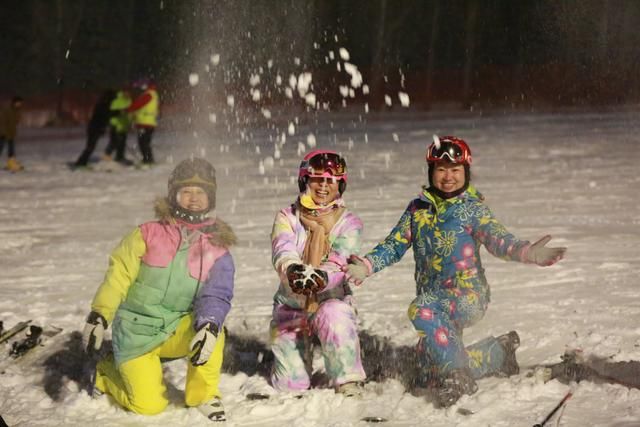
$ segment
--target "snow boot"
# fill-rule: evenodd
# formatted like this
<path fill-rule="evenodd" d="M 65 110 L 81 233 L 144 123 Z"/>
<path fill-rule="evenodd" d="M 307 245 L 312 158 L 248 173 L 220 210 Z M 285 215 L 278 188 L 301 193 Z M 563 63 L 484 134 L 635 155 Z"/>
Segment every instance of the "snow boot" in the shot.
<path fill-rule="evenodd" d="M 472 395 L 479 389 L 475 381 L 467 371 L 462 369 L 454 369 L 448 373 L 445 377 L 440 380 L 438 385 L 435 389 L 435 401 L 438 407 L 443 408 L 447 408 L 453 405 L 465 394 Z"/>
<path fill-rule="evenodd" d="M 358 398 L 362 397 L 364 390 L 364 386 L 362 382 L 347 382 L 336 387 L 336 393 L 342 394 L 346 397 L 354 397 Z"/>
<path fill-rule="evenodd" d="M 9 157 L 7 161 L 6 169 L 13 173 L 20 171 L 24 169 L 24 167 L 19 163 L 15 157 Z"/>
<path fill-rule="evenodd" d="M 198 410 L 210 420 L 216 422 L 226 421 L 225 411 L 221 400 L 219 397 L 215 397 L 210 400 L 204 404 L 197 406 Z"/>
<path fill-rule="evenodd" d="M 511 331 L 496 338 L 504 351 L 505 355 L 503 363 L 498 372 L 500 375 L 509 376 L 518 374 L 520 371 L 515 352 L 520 344 L 520 338 L 516 331 Z"/>

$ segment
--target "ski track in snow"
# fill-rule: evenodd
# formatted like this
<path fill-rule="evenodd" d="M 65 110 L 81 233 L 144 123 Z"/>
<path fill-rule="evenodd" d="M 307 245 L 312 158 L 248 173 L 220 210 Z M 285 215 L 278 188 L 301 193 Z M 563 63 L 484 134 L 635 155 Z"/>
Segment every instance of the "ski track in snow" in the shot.
<path fill-rule="evenodd" d="M 640 203 L 632 192 L 640 186 L 640 146 L 638 110 L 624 111 L 441 117 L 412 113 L 367 116 L 364 122 L 358 115 L 320 115 L 317 121 L 301 122 L 273 162 L 259 167 L 263 157 L 272 155 L 273 142 L 256 130 L 252 142 L 223 136 L 214 125 L 194 136 L 188 128 L 163 122 L 153 142 L 159 165 L 151 170 L 72 172 L 64 165 L 78 155 L 85 144 L 81 129 L 21 129 L 16 150 L 27 171 L 13 175 L 0 170 L 0 290 L 0 318 L 7 328 L 21 320 L 64 327 L 66 333 L 82 328 L 92 298 L 106 271 L 109 253 L 130 229 L 153 217 L 152 201 L 165 193 L 167 176 L 179 159 L 204 154 L 216 165 L 218 181 L 217 214 L 233 226 L 241 243 L 232 251 L 236 265 L 236 292 L 227 326 L 232 333 L 266 342 L 273 294 L 278 282 L 270 263 L 270 231 L 275 212 L 295 200 L 299 142 L 313 133 L 318 147 L 334 148 L 345 155 L 350 169 L 346 203 L 365 221 L 364 252 L 384 237 L 426 180 L 425 150 L 433 133 L 458 135 L 469 142 L 474 155 L 472 177 L 496 216 L 518 237 L 533 240 L 552 233 L 552 244 L 568 246 L 567 258 L 550 269 L 504 262 L 484 252 L 483 260 L 492 289 L 492 302 L 484 319 L 464 333 L 467 343 L 516 328 L 523 340 L 517 356 L 521 366 L 558 361 L 565 348 L 578 347 L 591 354 L 617 361 L 640 360 L 640 292 L 637 287 L 640 235 Z M 381 416 L 390 420 L 384 425 L 477 426 L 531 425 L 543 419 L 569 389 L 555 380 L 545 384 L 526 376 L 480 379 L 478 394 L 463 397 L 454 408 L 439 411 L 423 398 L 409 395 L 397 380 L 367 384 L 364 400 L 347 399 L 326 389 L 314 389 L 298 400 L 284 393 L 265 401 L 245 401 L 245 393 L 269 390 L 263 377 L 227 373 L 222 376 L 221 387 L 229 425 L 265 425 L 343 426 L 367 424 L 357 421 L 364 416 Z M 184 360 L 165 364 L 171 407 L 156 417 L 133 415 L 111 404 L 106 396 L 94 401 L 71 380 L 62 380 L 56 401 L 43 388 L 43 368 L 9 369 L 0 376 L 0 414 L 10 426 L 84 425 L 127 426 L 207 425 L 197 410 L 183 407 Z M 407 253 L 401 262 L 370 279 L 364 286 L 356 290 L 361 328 L 401 346 L 414 345 L 417 338 L 405 313 L 415 291 L 412 255 Z M 640 390 L 615 385 L 580 382 L 562 414 L 560 425 L 632 426 L 640 424 Z M 468 417 L 455 412 L 461 406 L 476 412 Z M 94 155 L 99 155 L 107 142 L 102 139 Z M 133 133 L 127 143 L 135 148 Z"/>

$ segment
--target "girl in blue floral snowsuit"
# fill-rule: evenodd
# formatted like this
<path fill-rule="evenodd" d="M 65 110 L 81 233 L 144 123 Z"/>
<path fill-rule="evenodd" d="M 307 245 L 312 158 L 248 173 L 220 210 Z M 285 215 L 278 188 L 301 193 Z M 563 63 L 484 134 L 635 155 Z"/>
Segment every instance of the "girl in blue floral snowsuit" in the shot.
<path fill-rule="evenodd" d="M 550 235 L 533 244 L 517 238 L 506 230 L 483 202 L 483 196 L 469 183 L 471 156 L 469 148 L 463 140 L 453 137 L 434 138 L 434 142 L 429 148 L 427 156 L 430 186 L 424 188 L 419 197 L 411 201 L 396 225 L 384 240 L 363 257 L 352 256 L 350 265 L 345 268 L 352 281 L 359 284 L 368 276 L 398 262 L 409 248 L 413 247 L 417 296 L 409 306 L 408 314 L 420 337 L 418 348 L 423 375 L 417 382 L 436 386 L 436 401 L 442 406 L 450 406 L 463 394 L 471 394 L 477 390 L 474 378 L 498 374 L 508 375 L 519 372 L 514 352 L 520 341 L 515 330 L 498 338 L 490 337 L 465 349 L 462 339 L 463 329 L 472 325 L 482 318 L 490 300 L 490 291 L 480 259 L 480 246 L 484 245 L 491 254 L 505 260 L 549 266 L 561 259 L 565 248 L 546 248 Z"/>

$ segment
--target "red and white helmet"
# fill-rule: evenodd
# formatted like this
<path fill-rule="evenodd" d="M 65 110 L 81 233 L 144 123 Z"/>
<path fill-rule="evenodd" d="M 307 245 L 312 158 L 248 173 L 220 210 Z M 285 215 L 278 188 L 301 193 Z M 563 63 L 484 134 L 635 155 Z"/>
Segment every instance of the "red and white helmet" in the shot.
<path fill-rule="evenodd" d="M 437 135 L 433 135 L 433 141 L 427 150 L 426 161 L 429 163 L 433 163 L 444 160 L 454 163 L 468 165 L 472 164 L 471 150 L 465 141 L 454 136 L 448 136 L 438 137 Z"/>
<path fill-rule="evenodd" d="M 346 188 L 347 176 L 347 167 L 344 158 L 334 151 L 330 150 L 314 150 L 305 155 L 299 167 L 298 182 L 300 192 L 306 191 L 307 182 L 309 177 L 318 177 L 333 178 L 339 181 L 339 191 L 341 195 Z"/>

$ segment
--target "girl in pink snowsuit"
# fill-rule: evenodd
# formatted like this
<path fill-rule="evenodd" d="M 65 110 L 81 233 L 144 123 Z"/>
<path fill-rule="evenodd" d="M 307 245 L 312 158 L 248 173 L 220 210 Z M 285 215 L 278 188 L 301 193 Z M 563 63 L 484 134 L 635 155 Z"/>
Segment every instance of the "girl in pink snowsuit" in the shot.
<path fill-rule="evenodd" d="M 355 309 L 352 304 L 351 292 L 341 267 L 346 265 L 348 254 L 360 250 L 361 220 L 346 209 L 341 196 L 346 187 L 346 165 L 344 159 L 334 152 L 316 150 L 304 157 L 299 172 L 300 195 L 293 204 L 277 213 L 272 232 L 272 262 L 280 278 L 280 285 L 274 297 L 273 317 L 271 323 L 271 345 L 275 358 L 271 380 L 274 388 L 285 391 L 307 390 L 311 385 L 312 359 L 311 346 L 314 335 L 320 342 L 326 373 L 336 391 L 349 395 L 360 395 L 365 375 L 361 359 Z"/>

